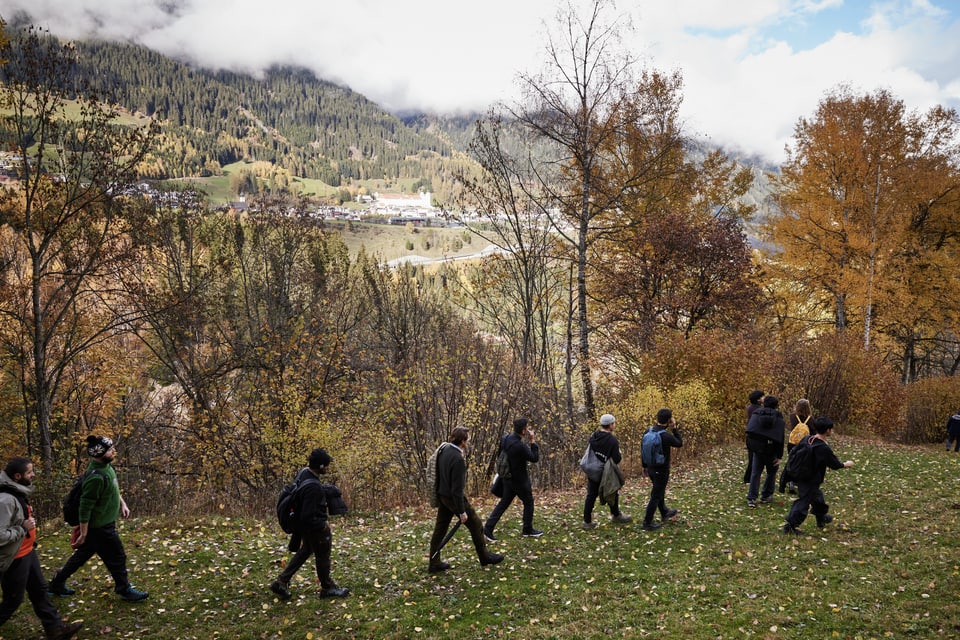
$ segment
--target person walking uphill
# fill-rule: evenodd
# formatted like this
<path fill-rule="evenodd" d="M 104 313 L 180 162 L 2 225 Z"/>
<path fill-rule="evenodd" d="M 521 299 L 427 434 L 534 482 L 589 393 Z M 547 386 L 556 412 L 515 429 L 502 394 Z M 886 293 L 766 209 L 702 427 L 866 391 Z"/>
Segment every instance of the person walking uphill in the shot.
<path fill-rule="evenodd" d="M 115 592 L 121 599 L 131 602 L 138 602 L 146 599 L 149 593 L 137 589 L 129 583 L 126 563 L 126 553 L 117 531 L 116 523 L 117 517 L 129 518 L 130 511 L 120 492 L 115 471 L 112 465 L 117 453 L 113 442 L 110 438 L 90 435 L 87 439 L 87 453 L 91 459 L 84 477 L 79 505 L 79 519 L 78 534 L 72 545 L 75 551 L 60 570 L 55 574 L 49 585 L 50 593 L 61 596 L 72 596 L 76 591 L 66 585 L 66 581 L 94 555 L 98 554 L 113 578 Z"/>
<path fill-rule="evenodd" d="M 604 464 L 609 459 L 619 465 L 622 460 L 619 441 L 613 434 L 613 430 L 616 420 L 612 414 L 603 414 L 600 419 L 600 428 L 593 433 L 589 440 L 589 446 L 596 457 Z M 592 479 L 588 475 L 587 480 L 587 491 L 584 506 L 582 529 L 594 529 L 598 525 L 592 519 L 592 515 L 596 501 L 600 494 L 601 481 Z M 619 507 L 619 494 L 614 494 L 613 498 L 609 501 L 609 505 L 612 521 L 618 523 L 628 523 L 632 521 L 632 517 L 622 513 Z"/>
<path fill-rule="evenodd" d="M 13 457 L 0 474 L 0 577 L 0 589 L 2 593 L 0 604 L 0 627 L 16 612 L 22 603 L 25 595 L 29 595 L 33 607 L 45 630 L 45 637 L 49 640 L 71 638 L 82 626 L 81 622 L 65 623 L 49 598 L 48 585 L 43 575 L 35 548 L 36 534 L 36 521 L 28 499 L 33 490 L 34 470 L 32 461 L 24 457 Z"/>
<path fill-rule="evenodd" d="M 533 528 L 534 501 L 527 463 L 535 463 L 539 461 L 539 447 L 535 440 L 535 435 L 526 418 L 517 418 L 513 424 L 513 433 L 503 436 L 500 447 L 506 454 L 510 471 L 509 477 L 502 477 L 503 487 L 503 495 L 487 519 L 483 530 L 487 541 L 495 543 L 494 530 L 503 514 L 517 496 L 523 504 L 522 535 L 526 537 L 540 537 L 543 532 Z M 529 446 L 522 440 L 525 436 L 529 441 Z"/>
<path fill-rule="evenodd" d="M 797 447 L 809 446 L 812 459 L 810 464 L 811 472 L 807 478 L 796 478 L 798 489 L 798 497 L 792 504 L 790 511 L 786 517 L 786 523 L 783 528 L 783 534 L 801 534 L 799 528 L 807 516 L 808 509 L 815 515 L 818 528 L 823 528 L 834 519 L 828 512 L 829 506 L 825 501 L 821 488 L 827 468 L 836 470 L 853 466 L 853 461 L 840 462 L 825 439 L 832 434 L 834 424 L 829 417 L 817 417 L 811 425 L 816 433 L 797 445 Z"/>
<path fill-rule="evenodd" d="M 291 538 L 291 551 L 297 550 L 293 557 L 275 581 L 270 585 L 270 589 L 282 600 L 290 599 L 289 584 L 294 575 L 312 554 L 315 558 L 316 571 L 321 586 L 320 597 L 346 597 L 350 589 L 340 587 L 331 579 L 332 532 L 328 522 L 328 503 L 327 488 L 334 487 L 320 483 L 319 476 L 327 472 L 332 459 L 324 449 L 318 448 L 313 450 L 308 458 L 308 466 L 301 470 L 296 477 L 297 489 L 297 522 L 296 529 Z"/>
<path fill-rule="evenodd" d="M 451 565 L 441 560 L 440 549 L 453 517 L 458 517 L 461 524 L 465 524 L 469 530 L 481 565 L 492 565 L 500 563 L 505 557 L 499 553 L 488 553 L 483 532 L 483 523 L 470 504 L 465 494 L 466 474 L 466 463 L 464 455 L 469 442 L 469 431 L 464 427 L 457 427 L 452 430 L 449 441 L 451 446 L 444 446 L 437 457 L 436 488 L 438 503 L 435 527 L 430 543 L 428 569 L 431 574 L 448 570 Z"/>
<path fill-rule="evenodd" d="M 665 502 L 665 492 L 669 479 L 671 458 L 670 449 L 674 447 L 679 448 L 683 446 L 682 437 L 675 420 L 670 409 L 664 408 L 657 412 L 657 424 L 650 428 L 651 434 L 659 437 L 662 454 L 662 460 L 643 460 L 643 466 L 652 483 L 650 498 L 646 510 L 642 528 L 646 530 L 655 530 L 660 528 L 661 524 L 654 521 L 653 517 L 658 509 L 661 515 L 661 520 L 665 522 L 678 514 L 677 509 L 667 509 Z M 668 427 L 672 430 L 667 431 Z"/>
<path fill-rule="evenodd" d="M 752 469 L 747 497 L 748 507 L 756 507 L 759 492 L 761 503 L 770 503 L 775 489 L 777 470 L 783 454 L 785 431 L 785 421 L 782 414 L 777 408 L 779 403 L 776 397 L 768 395 L 764 399 L 762 407 L 754 411 L 747 428 L 747 445 L 753 455 Z M 760 475 L 766 470 L 766 476 L 761 493 L 760 491 Z"/>

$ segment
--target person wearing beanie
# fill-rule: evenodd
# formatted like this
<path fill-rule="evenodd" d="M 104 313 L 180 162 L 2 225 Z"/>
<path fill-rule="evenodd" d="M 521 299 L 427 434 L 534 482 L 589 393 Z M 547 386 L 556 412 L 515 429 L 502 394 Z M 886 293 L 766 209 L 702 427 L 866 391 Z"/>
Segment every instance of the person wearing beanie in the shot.
<path fill-rule="evenodd" d="M 122 599 L 131 602 L 139 602 L 148 598 L 148 592 L 137 589 L 129 583 L 125 550 L 117 531 L 116 523 L 117 517 L 129 518 L 130 510 L 121 495 L 115 471 L 112 465 L 117 453 L 113 441 L 107 437 L 91 435 L 86 440 L 88 455 L 91 459 L 83 478 L 79 509 L 79 524 L 71 545 L 75 551 L 64 565 L 54 576 L 49 585 L 50 593 L 60 596 L 70 596 L 76 592 L 65 582 L 94 555 L 99 555 L 114 580 L 115 593 Z"/>
<path fill-rule="evenodd" d="M 297 474 L 296 479 L 297 528 L 291 536 L 289 547 L 295 554 L 275 581 L 271 583 L 270 590 L 282 600 L 288 600 L 291 596 L 289 585 L 293 577 L 311 555 L 315 557 L 316 572 L 321 586 L 320 598 L 343 597 L 349 595 L 349 589 L 338 586 L 331 577 L 332 531 L 328 522 L 328 496 L 331 492 L 339 496 L 339 491 L 331 485 L 321 483 L 319 477 L 326 473 L 332 461 L 331 457 L 323 448 L 315 448 L 308 457 L 307 466 Z"/>
<path fill-rule="evenodd" d="M 830 418 L 823 416 L 813 420 L 811 425 L 815 434 L 798 443 L 797 447 L 805 446 L 810 447 L 813 474 L 808 478 L 796 479 L 798 495 L 785 519 L 786 523 L 782 530 L 784 534 L 798 535 L 802 533 L 799 528 L 807 516 L 808 510 L 814 514 L 818 528 L 823 528 L 833 520 L 833 516 L 828 513 L 829 507 L 825 500 L 821 487 L 824 480 L 827 468 L 835 470 L 853 467 L 853 460 L 842 462 L 838 459 L 826 441 L 833 431 L 834 423 Z"/>
<path fill-rule="evenodd" d="M 535 440 L 534 431 L 529 427 L 528 418 L 516 418 L 513 423 L 513 432 L 504 436 L 500 444 L 500 452 L 505 452 L 510 472 L 508 476 L 501 476 L 503 483 L 503 495 L 489 516 L 484 526 L 484 535 L 488 542 L 496 542 L 494 530 L 501 517 L 513 501 L 515 497 L 519 497 L 523 505 L 522 532 L 523 537 L 540 537 L 543 532 L 533 528 L 534 500 L 528 469 L 528 462 L 536 463 L 539 459 L 539 447 Z M 529 445 L 523 441 L 525 437 Z"/>
<path fill-rule="evenodd" d="M 757 506 L 758 494 L 762 504 L 772 503 L 778 468 L 783 454 L 786 422 L 782 414 L 778 409 L 779 401 L 775 396 L 767 395 L 763 401 L 763 406 L 753 412 L 747 427 L 747 445 L 752 454 L 752 469 L 747 497 L 748 507 L 753 508 Z M 760 487 L 760 476 L 765 470 L 766 476 L 762 489 Z"/>
<path fill-rule="evenodd" d="M 13 457 L 0 473 L 0 577 L 0 589 L 2 593 L 0 604 L 0 627 L 16 612 L 27 594 L 45 630 L 45 637 L 49 640 L 71 638 L 82 626 L 81 622 L 65 623 L 48 595 L 48 585 L 43 576 L 38 556 L 35 549 L 37 521 L 28 499 L 34 489 L 33 484 L 35 473 L 32 461 L 24 457 Z"/>
<path fill-rule="evenodd" d="M 620 450 L 619 441 L 613 434 L 613 430 L 616 420 L 612 414 L 603 414 L 600 419 L 600 428 L 593 433 L 589 440 L 589 447 L 600 462 L 605 464 L 608 459 L 619 465 L 622 459 Z M 595 480 L 587 477 L 587 491 L 584 506 L 582 528 L 588 530 L 596 527 L 597 523 L 592 520 L 592 515 L 595 504 L 600 492 L 600 480 Z M 632 521 L 632 517 L 622 513 L 619 507 L 619 495 L 615 494 L 609 504 L 612 521 L 616 523 L 628 523 Z"/>

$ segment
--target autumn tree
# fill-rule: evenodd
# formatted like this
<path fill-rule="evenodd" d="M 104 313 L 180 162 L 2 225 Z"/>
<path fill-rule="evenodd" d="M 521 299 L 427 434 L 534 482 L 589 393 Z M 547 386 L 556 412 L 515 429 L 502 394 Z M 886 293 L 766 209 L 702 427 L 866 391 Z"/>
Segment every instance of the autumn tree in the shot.
<path fill-rule="evenodd" d="M 957 114 L 938 107 L 922 115 L 908 111 L 903 103 L 885 90 L 859 96 L 842 87 L 825 96 L 812 119 L 802 118 L 796 126 L 793 145 L 778 181 L 777 195 L 783 214 L 767 226 L 774 249 L 767 266 L 771 279 L 796 318 L 802 318 L 810 326 L 828 323 L 841 332 L 853 325 L 860 326 L 864 348 L 871 348 L 875 325 L 883 326 L 908 354 L 921 334 L 944 330 L 946 318 L 957 316 L 950 301 L 939 310 L 924 302 L 930 298 L 949 301 L 957 296 L 942 294 L 952 279 L 938 280 L 939 292 L 921 282 L 949 268 L 955 237 L 948 229 L 957 216 Z M 929 328 L 920 332 L 921 323 Z"/>
<path fill-rule="evenodd" d="M 1 280 L 0 309 L 6 329 L 3 333 L 3 364 L 21 386 L 27 429 L 37 429 L 40 455 L 46 471 L 52 469 L 55 416 L 65 372 L 84 352 L 116 332 L 129 318 L 104 311 L 103 302 L 117 294 L 119 269 L 130 257 L 125 239 L 127 210 L 137 198 L 129 190 L 137 175 L 137 166 L 147 151 L 153 129 L 118 125 L 118 110 L 103 103 L 99 96 L 74 82 L 74 69 L 77 61 L 75 49 L 29 28 L 16 33 L 9 47 L 4 50 L 3 85 L 0 96 L 3 111 L 0 135 L 16 164 L 17 180 L 0 193 L 0 222 L 4 269 Z"/>

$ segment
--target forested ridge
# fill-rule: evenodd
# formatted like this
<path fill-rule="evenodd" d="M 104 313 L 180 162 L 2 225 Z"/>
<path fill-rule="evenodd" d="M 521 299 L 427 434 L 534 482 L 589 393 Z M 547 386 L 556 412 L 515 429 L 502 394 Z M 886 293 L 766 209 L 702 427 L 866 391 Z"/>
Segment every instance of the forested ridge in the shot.
<path fill-rule="evenodd" d="M 273 67 L 261 77 L 224 70 L 213 71 L 189 65 L 138 45 L 89 40 L 76 43 L 80 62 L 76 72 L 91 81 L 93 88 L 131 112 L 163 120 L 166 144 L 156 150 L 162 162 L 156 164 L 155 179 L 207 174 L 238 160 L 269 161 L 297 176 L 320 179 L 334 187 L 354 179 L 428 177 L 421 161 L 427 158 L 450 158 L 454 148 L 435 131 L 424 127 L 412 128 L 365 97 L 348 89 L 317 78 L 310 70 L 290 67 Z"/>

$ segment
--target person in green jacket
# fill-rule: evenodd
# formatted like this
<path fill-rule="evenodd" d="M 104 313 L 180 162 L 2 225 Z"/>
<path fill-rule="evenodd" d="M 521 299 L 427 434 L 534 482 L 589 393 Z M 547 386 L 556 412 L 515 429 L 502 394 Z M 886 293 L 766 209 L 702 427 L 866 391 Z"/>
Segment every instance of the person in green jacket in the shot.
<path fill-rule="evenodd" d="M 115 471 L 112 465 L 117 453 L 113 442 L 110 438 L 90 435 L 87 439 L 87 454 L 92 458 L 85 473 L 79 506 L 79 526 L 72 545 L 74 552 L 61 569 L 54 576 L 49 585 L 50 593 L 61 596 L 69 596 L 75 593 L 74 589 L 66 585 L 66 581 L 94 555 L 98 555 L 114 578 L 116 594 L 122 599 L 131 602 L 138 602 L 147 598 L 149 593 L 137 589 L 130 584 L 126 565 L 126 554 L 116 528 L 116 521 L 119 516 L 129 517 L 130 511 L 120 493 Z"/>

